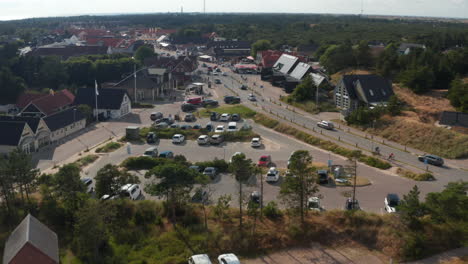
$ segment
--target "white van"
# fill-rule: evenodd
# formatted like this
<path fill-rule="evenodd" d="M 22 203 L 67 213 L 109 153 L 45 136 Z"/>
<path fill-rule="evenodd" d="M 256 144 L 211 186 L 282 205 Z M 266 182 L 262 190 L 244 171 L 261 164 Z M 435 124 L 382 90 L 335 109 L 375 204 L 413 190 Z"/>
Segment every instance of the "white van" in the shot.
<path fill-rule="evenodd" d="M 200 254 L 198 255 L 194 255 L 188 259 L 188 264 L 212 264 L 208 256 L 209 255 L 204 254 Z"/>
<path fill-rule="evenodd" d="M 136 200 L 141 194 L 141 190 L 139 185 L 137 184 L 127 184 L 121 187 L 121 193 L 124 198 L 127 197 L 131 199 L 132 200 Z"/>
<path fill-rule="evenodd" d="M 238 130 L 237 127 L 237 123 L 235 122 L 229 122 L 228 125 L 227 132 L 236 132 Z"/>

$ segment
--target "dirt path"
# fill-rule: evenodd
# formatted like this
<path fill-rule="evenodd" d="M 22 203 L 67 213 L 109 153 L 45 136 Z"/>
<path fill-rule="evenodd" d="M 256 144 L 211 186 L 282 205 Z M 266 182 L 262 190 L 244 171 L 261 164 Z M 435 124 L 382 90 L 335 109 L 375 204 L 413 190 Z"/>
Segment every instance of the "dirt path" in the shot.
<path fill-rule="evenodd" d="M 308 248 L 298 248 L 280 251 L 279 252 L 253 259 L 242 260 L 242 263 L 247 264 L 307 264 L 311 263 L 322 264 L 346 264 L 350 263 L 363 264 L 380 264 L 389 263 L 390 260 L 381 254 L 372 252 L 366 249 L 353 247 L 331 248 L 327 248 L 316 244 Z"/>

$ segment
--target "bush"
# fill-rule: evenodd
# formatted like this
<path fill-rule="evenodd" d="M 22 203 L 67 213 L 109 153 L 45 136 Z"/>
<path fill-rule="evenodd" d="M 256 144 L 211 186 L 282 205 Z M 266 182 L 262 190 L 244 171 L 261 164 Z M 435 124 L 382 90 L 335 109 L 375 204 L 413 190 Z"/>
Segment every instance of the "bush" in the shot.
<path fill-rule="evenodd" d="M 122 144 L 118 142 L 109 142 L 103 146 L 96 149 L 96 153 L 107 153 L 112 152 L 118 149 L 122 146 Z"/>
<path fill-rule="evenodd" d="M 227 132 L 223 133 L 224 139 L 226 141 L 230 142 L 245 141 L 243 142 L 249 141 L 253 138 L 255 137 L 259 137 L 259 135 L 255 133 L 251 130 L 238 130 L 240 131 L 232 132 Z"/>
<path fill-rule="evenodd" d="M 261 114 L 256 114 L 254 118 L 253 119 L 255 122 L 260 124 L 268 128 L 270 128 L 272 129 L 279 125 L 279 121 L 275 120 L 270 118 L 265 115 Z"/>
<path fill-rule="evenodd" d="M 415 180 L 416 181 L 431 181 L 435 180 L 435 177 L 430 173 L 422 173 L 420 174 L 416 173 L 406 170 L 400 168 L 397 170 L 397 174 L 404 177 Z"/>
<path fill-rule="evenodd" d="M 206 109 L 206 108 L 199 111 L 199 115 L 203 117 L 209 117 L 211 111 L 212 112 L 224 113 L 233 114 L 238 114 L 243 118 L 253 118 L 256 114 L 256 112 L 249 108 L 245 106 L 241 105 L 236 105 L 234 106 L 223 106 L 214 108 Z"/>
<path fill-rule="evenodd" d="M 75 163 L 78 167 L 82 168 L 92 163 L 98 159 L 100 157 L 97 155 L 90 154 L 92 155 L 88 155 L 77 160 Z"/>
<path fill-rule="evenodd" d="M 276 203 L 277 202 L 271 201 L 263 208 L 263 212 L 266 217 L 270 219 L 277 219 L 281 217 L 282 217 L 282 213 L 279 209 Z"/>
<path fill-rule="evenodd" d="M 143 103 L 138 102 L 134 102 L 133 104 L 132 102 L 132 108 L 138 109 L 139 108 L 151 109 L 155 107 L 154 106 L 153 104 Z"/>
<path fill-rule="evenodd" d="M 129 170 L 148 170 L 160 165 L 164 164 L 168 162 L 172 162 L 171 160 L 163 158 L 155 158 L 142 156 L 140 157 L 132 157 L 128 158 L 121 163 L 121 166 L 124 167 Z"/>
<path fill-rule="evenodd" d="M 135 220 L 135 224 L 139 226 L 143 226 L 155 223 L 158 216 L 158 214 L 163 209 L 159 208 L 158 208 L 157 204 L 151 201 L 143 201 L 136 203 Z"/>
<path fill-rule="evenodd" d="M 218 159 L 216 158 L 212 161 L 197 162 L 193 165 L 199 166 L 201 170 L 203 170 L 207 167 L 213 167 L 217 168 L 218 172 L 223 173 L 228 171 L 229 163 L 222 159 Z"/>
<path fill-rule="evenodd" d="M 391 164 L 385 161 L 383 161 L 380 159 L 370 156 L 363 155 L 363 156 L 359 158 L 359 162 L 360 161 L 370 166 L 377 168 L 386 170 L 387 169 L 391 168 Z"/>

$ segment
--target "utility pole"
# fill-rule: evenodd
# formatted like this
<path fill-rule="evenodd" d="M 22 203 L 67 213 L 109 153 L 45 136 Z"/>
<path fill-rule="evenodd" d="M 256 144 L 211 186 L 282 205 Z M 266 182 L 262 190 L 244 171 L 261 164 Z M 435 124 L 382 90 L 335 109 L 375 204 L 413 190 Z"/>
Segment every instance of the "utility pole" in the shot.
<path fill-rule="evenodd" d="M 353 209 L 355 209 L 356 197 L 356 186 L 357 170 L 357 158 L 354 158 L 354 176 L 353 193 Z"/>
<path fill-rule="evenodd" d="M 203 0 L 203 13 L 206 14 L 206 0 Z"/>
<path fill-rule="evenodd" d="M 134 64 L 134 102 L 137 103 L 137 83 L 136 68 L 136 61 Z"/>

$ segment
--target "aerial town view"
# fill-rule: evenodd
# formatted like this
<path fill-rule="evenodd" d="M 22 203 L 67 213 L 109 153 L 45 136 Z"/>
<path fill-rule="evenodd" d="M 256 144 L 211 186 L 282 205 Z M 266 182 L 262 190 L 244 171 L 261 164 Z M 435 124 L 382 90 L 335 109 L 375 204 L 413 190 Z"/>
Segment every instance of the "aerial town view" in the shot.
<path fill-rule="evenodd" d="M 3 264 L 304 264 L 308 263 L 359 264 L 409 263 L 414 264 L 468 264 L 468 0 L 422 1 L 387 0 L 277 1 L 239 1 L 181 0 L 169 2 L 137 0 L 128 3 L 111 1 L 1 0 L 0 5 L 0 251 Z"/>

